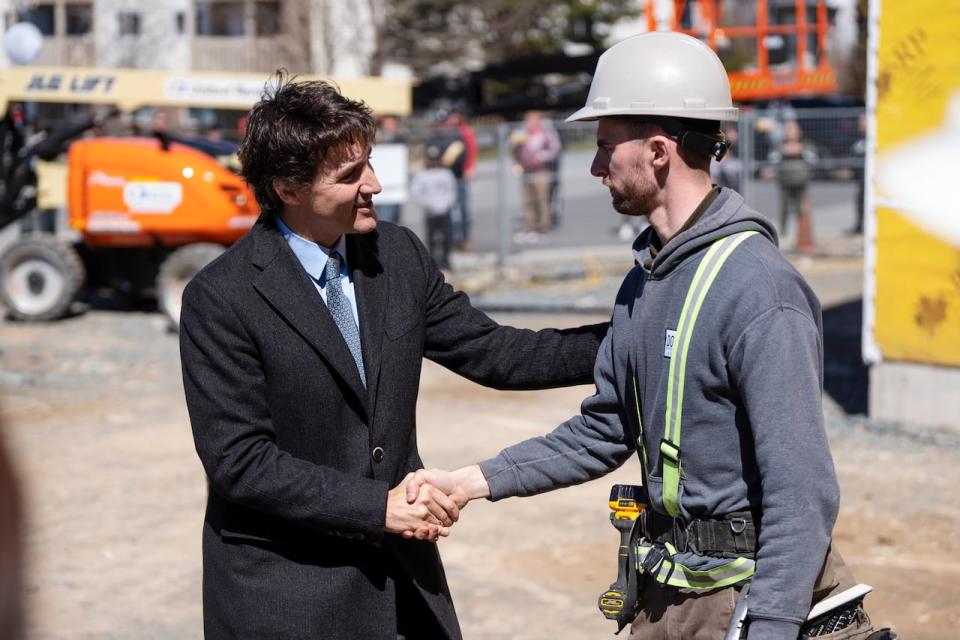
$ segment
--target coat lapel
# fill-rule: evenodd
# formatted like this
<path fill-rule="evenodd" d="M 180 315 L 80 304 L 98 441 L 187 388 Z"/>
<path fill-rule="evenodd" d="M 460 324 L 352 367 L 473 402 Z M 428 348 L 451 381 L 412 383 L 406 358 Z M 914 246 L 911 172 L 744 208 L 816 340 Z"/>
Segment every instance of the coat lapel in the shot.
<path fill-rule="evenodd" d="M 377 251 L 377 233 L 347 236 L 347 260 L 350 266 L 357 299 L 358 312 L 360 319 L 361 342 L 371 410 L 375 409 L 379 379 L 383 333 L 387 303 L 387 276 L 379 259 Z"/>
<path fill-rule="evenodd" d="M 254 229 L 255 241 L 253 260 L 263 271 L 254 279 L 253 285 L 281 316 L 301 335 L 303 339 L 325 359 L 338 376 L 342 378 L 360 401 L 365 413 L 369 417 L 368 394 L 360 379 L 355 362 L 334 320 L 312 282 L 281 235 L 271 223 L 260 221 Z"/>

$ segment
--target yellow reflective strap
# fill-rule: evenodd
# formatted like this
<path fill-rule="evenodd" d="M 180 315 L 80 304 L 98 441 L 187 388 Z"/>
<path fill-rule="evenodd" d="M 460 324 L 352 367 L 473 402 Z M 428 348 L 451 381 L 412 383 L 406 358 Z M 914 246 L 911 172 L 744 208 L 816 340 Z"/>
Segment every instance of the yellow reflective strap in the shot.
<path fill-rule="evenodd" d="M 755 572 L 756 565 L 752 560 L 745 558 L 738 558 L 708 571 L 700 571 L 691 569 L 681 564 L 665 560 L 661 565 L 654 577 L 658 582 L 672 586 L 684 588 L 707 589 L 719 589 L 750 578 Z"/>
<path fill-rule="evenodd" d="M 678 496 L 681 473 L 680 447 L 684 388 L 686 363 L 695 324 L 704 300 L 725 261 L 737 246 L 757 231 L 747 231 L 720 239 L 712 244 L 698 266 L 687 292 L 678 323 L 669 370 L 664 438 L 660 445 L 663 474 L 663 505 L 670 517 L 678 517 L 680 513 Z"/>
<path fill-rule="evenodd" d="M 683 588 L 706 589 L 719 589 L 745 580 L 755 575 L 756 565 L 752 559 L 740 557 L 708 570 L 695 570 L 672 560 L 677 551 L 672 545 L 666 543 L 665 547 L 670 555 L 658 563 L 649 575 L 661 584 Z M 637 570 L 643 572 L 643 559 L 655 546 L 648 544 L 639 544 L 638 548 L 637 561 Z"/>

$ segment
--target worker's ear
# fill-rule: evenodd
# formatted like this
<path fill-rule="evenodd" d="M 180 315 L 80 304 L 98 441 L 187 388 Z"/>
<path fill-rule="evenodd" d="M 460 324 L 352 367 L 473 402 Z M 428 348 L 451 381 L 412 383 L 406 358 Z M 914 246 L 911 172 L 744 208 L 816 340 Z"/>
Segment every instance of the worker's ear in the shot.
<path fill-rule="evenodd" d="M 651 161 L 654 169 L 659 170 L 664 168 L 669 164 L 670 146 L 670 138 L 663 135 L 654 135 L 649 140 L 649 147 L 651 155 Z"/>
<path fill-rule="evenodd" d="M 284 178 L 274 178 L 272 181 L 272 186 L 276 194 L 284 204 L 291 205 L 297 205 L 301 204 L 303 191 L 300 186 L 289 180 Z"/>

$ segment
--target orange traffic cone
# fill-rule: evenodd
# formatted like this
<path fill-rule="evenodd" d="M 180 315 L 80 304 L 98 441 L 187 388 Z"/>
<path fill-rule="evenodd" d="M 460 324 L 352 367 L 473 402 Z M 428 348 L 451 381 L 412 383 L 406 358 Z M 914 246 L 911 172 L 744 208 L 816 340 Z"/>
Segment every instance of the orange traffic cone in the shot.
<path fill-rule="evenodd" d="M 809 197 L 805 196 L 802 201 L 797 230 L 796 251 L 799 254 L 809 256 L 814 252 L 814 244 L 811 206 Z"/>

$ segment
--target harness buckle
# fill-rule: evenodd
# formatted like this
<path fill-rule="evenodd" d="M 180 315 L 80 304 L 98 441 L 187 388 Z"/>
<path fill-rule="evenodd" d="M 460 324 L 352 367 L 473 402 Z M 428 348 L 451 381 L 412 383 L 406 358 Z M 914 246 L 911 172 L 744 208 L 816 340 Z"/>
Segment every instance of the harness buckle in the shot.
<path fill-rule="evenodd" d="M 662 564 L 668 555 L 665 549 L 657 546 L 652 546 L 639 564 L 645 573 L 652 576 L 657 576 L 659 570 Z"/>
<path fill-rule="evenodd" d="M 663 437 L 660 442 L 659 448 L 662 455 L 670 459 L 672 462 L 677 463 L 680 458 L 680 447 L 673 442 Z"/>

